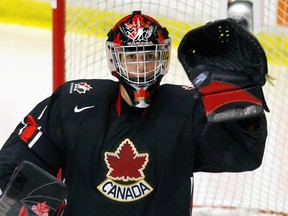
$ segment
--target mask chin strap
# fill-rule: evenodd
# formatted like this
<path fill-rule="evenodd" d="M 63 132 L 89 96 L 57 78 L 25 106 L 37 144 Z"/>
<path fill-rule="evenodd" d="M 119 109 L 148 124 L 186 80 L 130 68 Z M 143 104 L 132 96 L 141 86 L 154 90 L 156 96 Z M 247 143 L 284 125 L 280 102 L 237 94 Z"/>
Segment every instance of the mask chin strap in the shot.
<path fill-rule="evenodd" d="M 148 85 L 144 86 L 139 86 L 132 84 L 130 84 L 125 81 L 121 78 L 119 76 L 119 80 L 122 85 L 123 85 L 129 96 L 132 102 L 136 108 L 146 108 L 150 106 L 153 95 L 157 87 L 158 87 L 163 76 L 159 76 L 156 81 Z"/>

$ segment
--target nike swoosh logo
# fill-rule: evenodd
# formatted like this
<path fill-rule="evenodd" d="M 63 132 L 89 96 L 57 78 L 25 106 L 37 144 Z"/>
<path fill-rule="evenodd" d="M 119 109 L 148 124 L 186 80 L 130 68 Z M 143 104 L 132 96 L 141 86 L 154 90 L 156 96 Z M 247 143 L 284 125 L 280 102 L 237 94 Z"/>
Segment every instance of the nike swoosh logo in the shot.
<path fill-rule="evenodd" d="M 80 108 L 77 107 L 79 106 L 75 106 L 74 111 L 76 113 L 78 113 L 88 109 L 94 108 L 94 105 L 90 106 L 88 106 Z"/>

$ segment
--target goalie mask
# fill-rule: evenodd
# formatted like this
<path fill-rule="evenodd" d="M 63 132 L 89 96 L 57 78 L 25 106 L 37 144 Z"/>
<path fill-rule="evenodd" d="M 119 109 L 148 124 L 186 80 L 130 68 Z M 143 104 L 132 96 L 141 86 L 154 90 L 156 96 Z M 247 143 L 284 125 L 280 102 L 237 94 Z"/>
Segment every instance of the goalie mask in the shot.
<path fill-rule="evenodd" d="M 140 108 L 145 108 L 149 106 L 151 102 L 151 98 L 155 90 L 159 84 L 163 76 L 168 72 L 171 46 L 171 40 L 166 29 L 161 26 L 158 22 L 151 17 L 143 14 L 139 11 L 135 11 L 130 15 L 124 17 L 110 30 L 106 44 L 106 49 L 109 67 L 113 76 L 117 77 L 126 90 L 134 106 Z"/>

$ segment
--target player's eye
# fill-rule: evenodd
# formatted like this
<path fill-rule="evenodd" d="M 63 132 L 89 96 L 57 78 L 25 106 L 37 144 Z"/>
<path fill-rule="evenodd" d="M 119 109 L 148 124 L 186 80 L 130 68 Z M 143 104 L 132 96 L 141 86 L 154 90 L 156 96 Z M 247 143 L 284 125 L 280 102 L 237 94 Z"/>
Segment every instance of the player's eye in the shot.
<path fill-rule="evenodd" d="M 137 55 L 135 54 L 127 54 L 126 57 L 126 61 L 130 62 L 135 61 L 137 61 Z"/>
<path fill-rule="evenodd" d="M 146 61 L 153 61 L 157 59 L 157 55 L 154 53 L 150 53 L 145 55 Z"/>

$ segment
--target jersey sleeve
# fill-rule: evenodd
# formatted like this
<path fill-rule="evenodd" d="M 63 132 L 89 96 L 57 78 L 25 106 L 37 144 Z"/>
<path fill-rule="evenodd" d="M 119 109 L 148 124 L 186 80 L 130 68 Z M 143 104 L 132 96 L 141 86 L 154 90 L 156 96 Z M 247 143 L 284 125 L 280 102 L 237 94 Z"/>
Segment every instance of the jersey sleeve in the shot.
<path fill-rule="evenodd" d="M 207 123 L 201 132 L 196 149 L 194 171 L 215 172 L 237 172 L 254 170 L 261 165 L 264 152 L 267 133 L 267 124 L 265 115 L 264 113 L 255 117 L 242 120 L 227 121 L 215 123 Z"/>
<path fill-rule="evenodd" d="M 60 133 L 59 130 L 61 122 L 59 111 L 59 100 L 61 100 L 58 94 L 54 94 L 41 102 L 20 122 L 3 146 L 0 152 L 0 187 L 2 192 L 14 170 L 21 162 L 25 160 L 33 163 L 48 171 L 52 174 L 56 175 L 58 170 L 61 165 L 61 157 L 59 149 L 61 148 L 59 140 Z"/>

